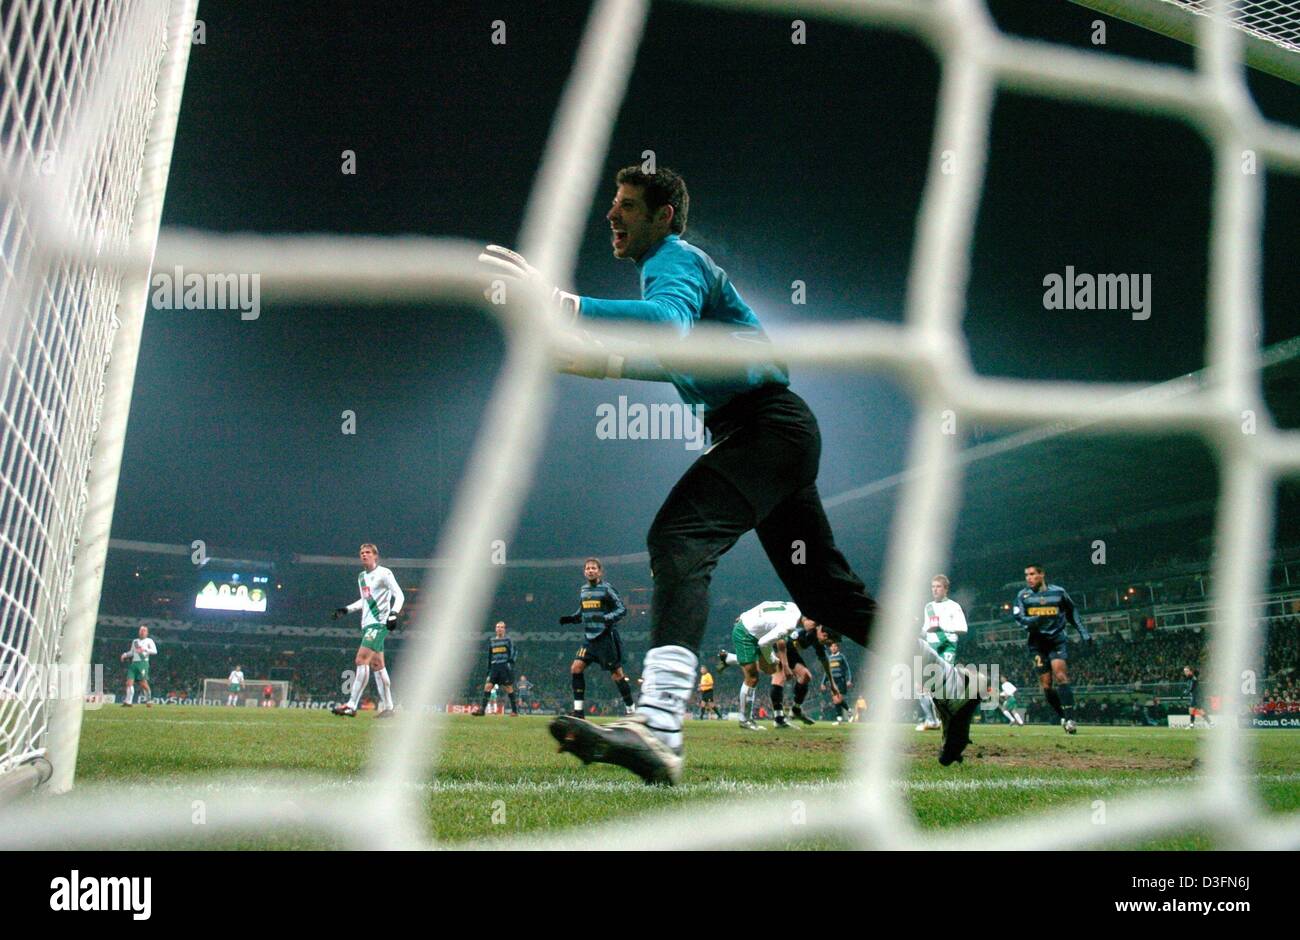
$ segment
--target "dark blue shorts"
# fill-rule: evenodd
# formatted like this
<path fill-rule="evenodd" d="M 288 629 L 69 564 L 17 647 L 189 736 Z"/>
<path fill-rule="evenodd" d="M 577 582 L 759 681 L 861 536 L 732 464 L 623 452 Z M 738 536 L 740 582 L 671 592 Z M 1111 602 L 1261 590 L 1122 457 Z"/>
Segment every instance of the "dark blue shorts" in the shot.
<path fill-rule="evenodd" d="M 1068 642 L 1064 630 L 1054 634 L 1044 634 L 1032 632 L 1028 635 L 1028 644 L 1034 653 L 1034 662 L 1037 670 L 1041 675 L 1051 672 L 1051 660 L 1068 660 Z"/>
<path fill-rule="evenodd" d="M 575 655 L 576 659 L 588 664 L 595 662 L 610 673 L 621 668 L 623 653 L 621 638 L 615 629 L 611 628 L 592 640 L 587 640 Z"/>
<path fill-rule="evenodd" d="M 513 686 L 514 683 L 512 671 L 508 664 L 494 664 L 490 666 L 490 670 L 487 682 L 491 684 L 506 686 Z"/>

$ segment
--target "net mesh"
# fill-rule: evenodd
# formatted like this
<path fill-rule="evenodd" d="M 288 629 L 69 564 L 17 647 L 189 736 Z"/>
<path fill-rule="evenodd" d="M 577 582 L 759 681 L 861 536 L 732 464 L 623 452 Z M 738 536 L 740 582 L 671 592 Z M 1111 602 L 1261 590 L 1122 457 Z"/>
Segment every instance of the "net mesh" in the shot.
<path fill-rule="evenodd" d="M 1275 429 L 1260 396 L 1257 302 L 1262 170 L 1300 173 L 1300 132 L 1262 120 L 1246 93 L 1233 31 L 1204 16 L 1195 72 L 1004 35 L 978 0 L 712 0 L 712 6 L 835 20 L 902 31 L 928 42 L 943 66 L 936 129 L 911 268 L 905 322 L 807 325 L 794 330 L 778 352 L 790 363 L 889 372 L 907 385 L 917 403 L 906 477 L 889 542 L 873 658 L 864 668 L 867 699 L 890 700 L 889 663 L 910 661 L 913 627 L 907 614 L 947 555 L 959 478 L 955 436 L 941 433 L 936 416 L 949 409 L 972 421 L 1025 422 L 1024 400 L 1035 400 L 1033 421 L 1083 422 L 1124 433 L 1186 431 L 1203 436 L 1218 457 L 1221 473 L 1213 580 L 1222 627 L 1213 638 L 1214 688 L 1229 715 L 1241 704 L 1237 683 L 1260 639 L 1248 600 L 1262 592 L 1277 479 L 1300 472 L 1300 435 Z M 972 372 L 961 324 L 975 210 L 982 190 L 992 99 L 999 88 L 1184 118 L 1200 129 L 1215 156 L 1206 383 L 1186 395 L 1142 400 L 1138 386 L 993 379 Z M 427 574 L 426 595 L 408 652 L 407 710 L 432 713 L 459 688 L 470 666 L 470 634 L 483 619 L 496 572 L 481 562 L 493 540 L 514 530 L 554 395 L 550 355 L 566 341 L 543 300 L 497 307 L 484 302 L 475 244 L 438 239 L 220 236 L 173 232 L 160 246 L 160 264 L 214 272 L 260 272 L 265 295 L 275 301 L 456 300 L 478 304 L 502 322 L 508 353 L 436 556 L 444 562 Z M 1204 775 L 1190 791 L 1114 799 L 1100 822 L 1095 807 L 1075 806 L 943 832 L 921 831 L 909 811 L 902 786 L 902 723 L 870 722 L 856 738 L 849 784 L 690 806 L 596 827 L 530 836 L 493 846 L 668 848 L 721 847 L 825 836 L 871 848 L 1034 848 L 1129 843 L 1199 827 L 1221 845 L 1300 846 L 1300 819 L 1264 815 L 1258 795 L 1241 773 L 1248 762 L 1245 736 L 1232 721 L 1205 737 Z M 557 283 L 570 283 L 583 224 L 650 6 L 645 0 L 597 0 L 549 138 L 525 221 L 521 251 Z M 387 798 L 377 805 L 362 788 L 325 780 L 203 782 L 209 833 L 303 827 L 388 848 L 430 847 L 425 805 L 444 722 L 402 721 L 378 741 L 371 782 Z M 191 793 L 160 792 L 143 822 L 124 812 L 124 794 L 85 786 L 49 805 L 30 805 L 0 826 L 0 845 L 107 844 L 120 837 L 174 836 L 190 829 Z M 699 369 L 733 367 L 746 355 L 724 339 L 700 334 L 690 348 L 631 328 L 620 332 Z M 1242 172 L 1245 151 L 1257 154 L 1261 173 Z M 959 155 L 956 172 L 944 172 L 946 151 Z M 1242 433 L 1247 411 L 1258 417 L 1253 433 Z M 350 825 L 363 812 L 368 826 Z"/>
<path fill-rule="evenodd" d="M 1300 52 L 1300 7 L 1292 0 L 1232 0 L 1228 5 L 1232 24 L 1241 30 L 1293 51 Z M 1217 9 L 1211 0 L 1162 0 L 1167 3 L 1181 7 L 1200 15 L 1208 15 Z"/>
<path fill-rule="evenodd" d="M 57 3 L 46 0 L 22 0 L 3 7 L 0 114 L 0 427 L 0 683 L 10 694 L 0 701 L 0 769 L 43 754 L 60 634 L 68 609 L 74 553 L 87 499 L 86 482 L 125 267 L 111 260 L 126 254 L 150 124 L 169 4 L 164 0 Z"/>

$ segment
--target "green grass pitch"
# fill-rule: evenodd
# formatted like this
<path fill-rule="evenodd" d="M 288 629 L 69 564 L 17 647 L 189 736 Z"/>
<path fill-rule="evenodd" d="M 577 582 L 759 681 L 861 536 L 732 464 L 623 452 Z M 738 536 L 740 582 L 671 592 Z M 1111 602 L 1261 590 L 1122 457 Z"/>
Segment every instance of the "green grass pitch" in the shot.
<path fill-rule="evenodd" d="M 489 840 L 592 823 L 742 794 L 774 794 L 796 786 L 822 789 L 850 786 L 842 778 L 848 742 L 862 727 L 825 724 L 786 732 L 743 732 L 733 722 L 688 722 L 687 767 L 683 785 L 672 789 L 648 788 L 619 768 L 597 765 L 584 768 L 571 755 L 559 754 L 542 717 L 449 716 L 437 778 L 424 786 L 431 829 L 441 841 Z M 1198 744 L 1204 732 L 1158 728 L 1086 726 L 1069 738 L 1057 727 L 976 725 L 965 765 L 944 769 L 935 762 L 938 734 L 908 731 L 908 773 L 899 781 L 922 827 L 942 827 L 1075 805 L 1144 789 L 1163 795 L 1194 784 L 1201 777 Z M 410 714 L 379 723 L 367 712 L 352 720 L 314 711 L 163 706 L 127 709 L 109 706 L 85 715 L 77 784 L 129 787 L 147 806 L 151 790 L 204 792 L 214 778 L 253 772 L 310 772 L 323 787 L 361 787 L 374 736 L 392 733 Z M 1272 812 L 1300 811 L 1300 734 L 1283 731 L 1248 732 L 1254 761 L 1246 776 Z M 313 831 L 206 835 L 198 829 L 169 843 L 152 838 L 123 848 L 325 848 L 346 846 L 347 840 Z M 1206 836 L 1195 832 L 1141 847 L 1190 849 L 1212 847 Z M 824 840 L 792 845 L 834 847 Z"/>

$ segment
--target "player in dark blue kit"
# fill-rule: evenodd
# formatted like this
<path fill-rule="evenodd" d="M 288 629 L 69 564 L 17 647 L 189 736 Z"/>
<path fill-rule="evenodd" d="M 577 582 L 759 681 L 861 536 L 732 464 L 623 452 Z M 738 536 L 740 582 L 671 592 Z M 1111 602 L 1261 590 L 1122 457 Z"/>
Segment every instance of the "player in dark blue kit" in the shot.
<path fill-rule="evenodd" d="M 805 715 L 802 707 L 811 685 L 812 673 L 803 660 L 800 650 L 812 651 L 821 663 L 824 675 L 839 693 L 843 687 L 832 679 L 833 670 L 825 645 L 838 642 L 838 637 L 806 617 L 802 617 L 798 631 L 785 642 L 783 651 L 795 677 L 794 703 L 790 716 L 806 725 L 815 724 L 814 720 Z"/>
<path fill-rule="evenodd" d="M 1066 630 L 1068 625 L 1073 625 L 1084 642 L 1091 642 L 1091 636 L 1078 619 L 1073 602 L 1064 588 L 1046 582 L 1043 567 L 1032 563 L 1024 571 L 1027 586 L 1019 591 L 1013 604 L 1012 616 L 1027 632 L 1028 645 L 1034 652 L 1035 665 L 1046 700 L 1056 712 L 1068 734 L 1075 734 L 1077 729 L 1074 717 L 1074 697 L 1067 673 L 1068 646 Z"/>
<path fill-rule="evenodd" d="M 831 642 L 827 668 L 827 676 L 833 703 L 837 712 L 835 720 L 837 724 L 851 719 L 848 705 L 845 699 L 845 692 L 852 686 L 852 677 L 847 657 L 842 651 L 838 642 Z"/>
<path fill-rule="evenodd" d="M 489 699 L 494 688 L 501 687 L 505 689 L 508 695 L 512 713 L 515 718 L 519 715 L 513 675 L 516 658 L 516 651 L 512 640 L 506 636 L 506 622 L 498 621 L 494 629 L 495 635 L 489 642 L 488 662 L 489 672 L 483 691 L 480 707 L 474 714 L 480 716 L 485 714 Z"/>
<path fill-rule="evenodd" d="M 614 588 L 603 580 L 603 566 L 595 557 L 584 560 L 584 572 L 587 582 L 580 591 L 580 606 L 577 613 L 559 618 L 562 625 L 581 624 L 584 632 L 584 640 L 571 665 L 571 673 L 574 696 L 573 716 L 579 718 L 585 717 L 585 669 L 589 663 L 596 663 L 609 672 L 623 700 L 626 711 L 631 714 L 634 704 L 630 683 L 622 668 L 622 642 L 615 624 L 626 615 L 626 609 Z"/>
<path fill-rule="evenodd" d="M 1199 671 L 1189 665 L 1183 668 L 1183 676 L 1187 683 L 1187 694 L 1189 701 L 1189 709 L 1190 727 L 1197 728 L 1196 722 L 1198 717 L 1204 717 L 1205 713 L 1200 707 L 1199 684 Z"/>

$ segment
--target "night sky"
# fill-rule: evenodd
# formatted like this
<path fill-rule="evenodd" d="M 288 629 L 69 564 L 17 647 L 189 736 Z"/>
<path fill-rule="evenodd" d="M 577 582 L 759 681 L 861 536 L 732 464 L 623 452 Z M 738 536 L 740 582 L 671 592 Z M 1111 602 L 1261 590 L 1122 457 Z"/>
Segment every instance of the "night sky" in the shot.
<path fill-rule="evenodd" d="M 590 4 L 557 2 L 320 4 L 204 2 L 205 44 L 192 49 L 163 223 L 223 231 L 417 233 L 514 244 L 547 131 Z M 264 306 L 259 320 L 242 322 L 237 311 L 151 311 L 146 322 L 113 532 L 119 538 L 349 556 L 361 540 L 376 541 L 387 555 L 424 556 L 433 552 L 502 352 L 496 328 L 476 312 L 435 307 Z M 692 198 L 687 238 L 711 253 L 772 331 L 807 321 L 900 320 L 934 116 L 939 63 L 916 39 L 808 20 L 808 45 L 791 45 L 789 19 L 655 3 L 587 227 L 573 288 L 586 295 L 636 297 L 636 269 L 610 258 L 605 212 L 615 171 L 648 149 L 686 177 Z M 1203 366 L 1211 153 L 1195 130 L 1175 121 L 1001 92 L 994 114 L 987 179 L 977 225 L 965 328 L 976 368 L 994 376 L 1157 383 Z M 1129 503 L 1135 472 L 1149 504 L 1212 505 L 1214 478 L 1208 451 L 1170 467 L 1152 442 L 1110 441 L 1132 464 L 1099 459 L 1094 439 L 1073 438 L 972 473 L 953 569 L 991 578 L 1007 558 L 978 551 L 982 542 L 1036 554 L 1040 546 L 1020 523 L 1022 476 L 1035 478 L 1034 498 L 1061 507 L 1048 531 L 1057 558 L 1069 559 L 1068 532 L 1084 547 L 1104 519 L 1156 556 L 1190 546 L 1210 532 L 1206 508 L 1146 530 Z M 678 442 L 597 440 L 595 406 L 624 394 L 638 402 L 677 401 L 670 385 L 563 378 L 538 477 L 510 551 L 513 558 L 637 553 L 660 501 L 694 455 Z M 828 498 L 902 470 L 912 410 L 904 390 L 884 378 L 825 374 L 796 368 L 792 384 L 819 416 L 825 441 L 820 488 Z M 1300 181 L 1269 175 L 1263 289 L 1267 345 L 1300 334 L 1295 288 Z M 1069 265 L 1086 272 L 1150 272 L 1154 312 L 1142 323 L 1121 312 L 1044 310 L 1042 278 Z M 877 581 L 896 489 L 831 511 L 839 542 L 870 584 Z M 1068 2 L 990 4 L 1002 29 L 1087 48 L 1095 14 Z M 718 570 L 721 587 L 750 596 L 781 592 L 750 536 Z M 1191 48 L 1111 20 L 1107 51 L 1189 65 Z M 1251 86 L 1265 115 L 1300 126 L 1300 88 L 1255 75 Z M 507 21 L 507 45 L 490 44 L 491 20 Z M 341 151 L 357 152 L 357 175 L 340 173 Z M 790 304 L 790 283 L 807 283 L 807 305 Z M 340 433 L 342 411 L 357 413 L 357 435 Z"/>

